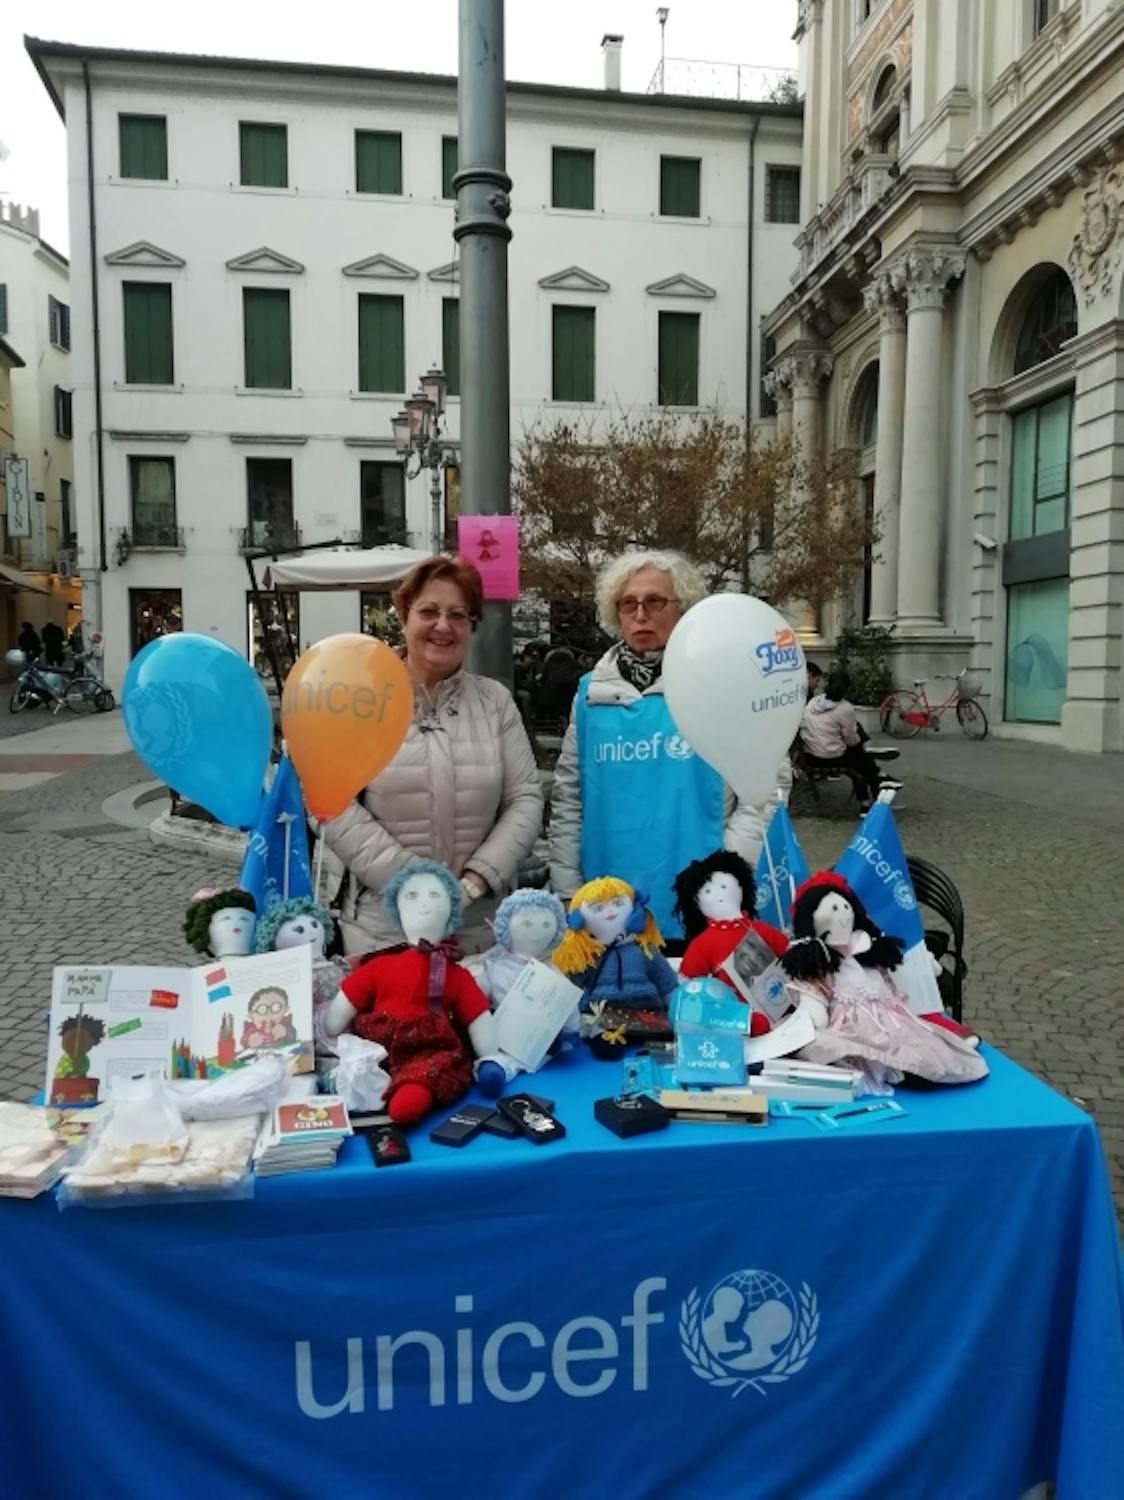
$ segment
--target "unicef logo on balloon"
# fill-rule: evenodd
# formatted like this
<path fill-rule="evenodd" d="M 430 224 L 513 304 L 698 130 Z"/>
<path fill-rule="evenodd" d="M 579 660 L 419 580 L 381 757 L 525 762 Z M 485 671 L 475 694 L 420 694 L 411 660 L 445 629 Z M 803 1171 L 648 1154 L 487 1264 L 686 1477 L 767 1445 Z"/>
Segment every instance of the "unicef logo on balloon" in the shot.
<path fill-rule="evenodd" d="M 768 1385 L 783 1383 L 804 1368 L 819 1334 L 818 1300 L 805 1282 L 797 1296 L 781 1278 L 766 1270 L 745 1269 L 734 1272 L 715 1285 L 702 1300 L 694 1288 L 680 1307 L 679 1333 L 682 1350 L 694 1374 L 711 1385 L 730 1390 L 734 1398 L 750 1385 L 764 1396 Z"/>

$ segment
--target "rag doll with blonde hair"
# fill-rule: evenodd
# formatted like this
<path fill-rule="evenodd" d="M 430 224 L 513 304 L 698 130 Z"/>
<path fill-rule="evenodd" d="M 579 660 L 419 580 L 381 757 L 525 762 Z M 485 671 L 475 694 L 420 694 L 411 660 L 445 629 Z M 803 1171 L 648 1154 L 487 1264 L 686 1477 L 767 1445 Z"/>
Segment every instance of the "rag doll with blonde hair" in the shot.
<path fill-rule="evenodd" d="M 638 1008 L 665 1008 L 678 980 L 662 953 L 663 939 L 643 896 L 624 880 L 604 875 L 582 885 L 570 900 L 567 933 L 553 955 L 553 964 L 584 990 L 583 1012 L 597 1003 Z"/>

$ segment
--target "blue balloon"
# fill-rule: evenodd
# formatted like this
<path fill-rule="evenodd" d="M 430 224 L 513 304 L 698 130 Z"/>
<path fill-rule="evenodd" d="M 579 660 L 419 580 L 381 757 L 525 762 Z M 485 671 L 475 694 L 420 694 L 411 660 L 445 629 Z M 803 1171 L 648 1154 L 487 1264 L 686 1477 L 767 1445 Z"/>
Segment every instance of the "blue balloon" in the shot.
<path fill-rule="evenodd" d="M 263 685 L 245 658 L 225 643 L 198 634 L 176 633 L 155 638 L 134 657 L 126 676 L 122 698 L 123 719 L 132 744 L 149 769 L 182 796 L 199 804 L 226 826 L 247 828 L 256 818 L 272 744 L 273 728 L 271 707 Z"/>

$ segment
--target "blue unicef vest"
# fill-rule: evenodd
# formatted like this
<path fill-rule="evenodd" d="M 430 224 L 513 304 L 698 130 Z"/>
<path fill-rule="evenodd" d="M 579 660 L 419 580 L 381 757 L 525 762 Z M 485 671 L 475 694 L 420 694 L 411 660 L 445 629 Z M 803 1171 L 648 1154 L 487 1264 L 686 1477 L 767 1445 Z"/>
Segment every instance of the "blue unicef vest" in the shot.
<path fill-rule="evenodd" d="M 721 777 L 698 756 L 678 732 L 662 693 L 651 693 L 630 704 L 587 706 L 590 673 L 584 676 L 578 687 L 576 728 L 582 804 L 581 858 L 583 881 L 606 875 L 618 876 L 650 896 L 650 905 L 664 937 L 682 937 L 681 925 L 672 917 L 674 878 L 687 864 L 723 846 L 724 788 Z"/>

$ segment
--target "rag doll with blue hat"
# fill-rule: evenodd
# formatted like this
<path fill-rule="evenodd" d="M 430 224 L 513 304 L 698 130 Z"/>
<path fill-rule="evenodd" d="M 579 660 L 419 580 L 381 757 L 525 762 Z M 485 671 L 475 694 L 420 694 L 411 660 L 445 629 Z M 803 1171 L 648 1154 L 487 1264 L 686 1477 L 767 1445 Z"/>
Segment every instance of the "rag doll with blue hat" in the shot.
<path fill-rule="evenodd" d="M 583 1012 L 599 1003 L 632 1008 L 666 1010 L 668 1000 L 677 985 L 677 976 L 662 953 L 663 939 L 643 896 L 625 881 L 613 876 L 602 876 L 583 884 L 570 900 L 567 933 L 553 956 L 554 965 L 584 990 Z"/>

